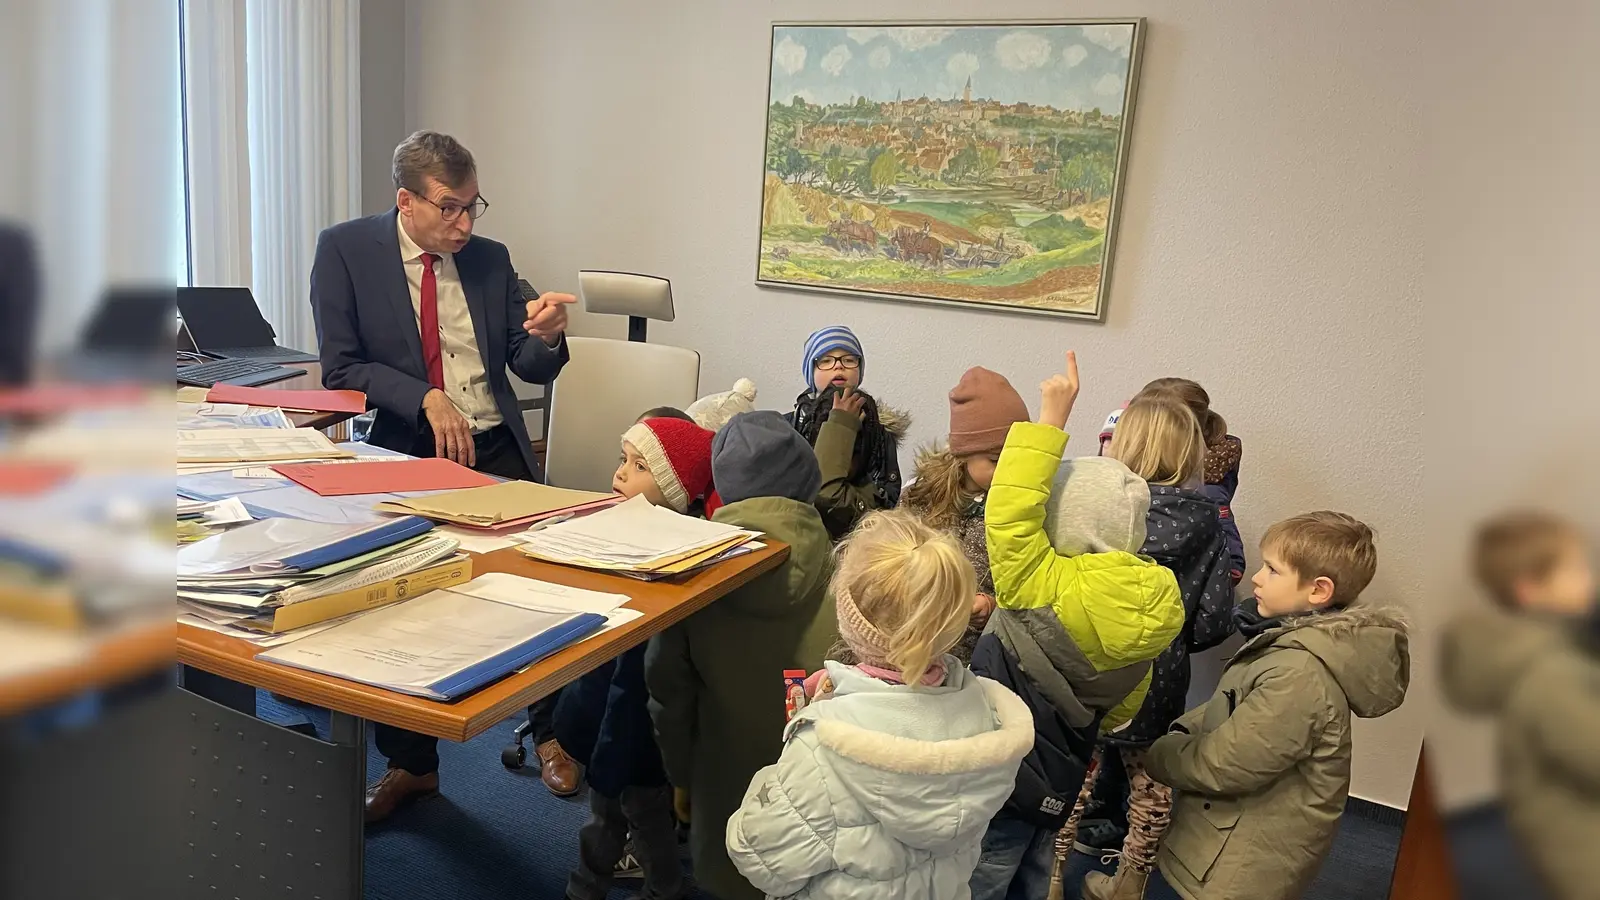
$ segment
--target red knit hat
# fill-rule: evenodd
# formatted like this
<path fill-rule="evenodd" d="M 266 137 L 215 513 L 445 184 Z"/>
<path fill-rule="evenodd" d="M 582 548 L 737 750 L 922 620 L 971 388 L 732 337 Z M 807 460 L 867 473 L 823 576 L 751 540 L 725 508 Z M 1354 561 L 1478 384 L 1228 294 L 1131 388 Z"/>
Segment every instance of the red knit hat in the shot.
<path fill-rule="evenodd" d="M 713 433 L 689 421 L 670 418 L 652 418 L 635 424 L 623 435 L 622 440 L 632 445 L 644 459 L 667 503 L 678 512 L 685 512 L 693 501 L 706 493 L 711 483 L 711 448 Z"/>

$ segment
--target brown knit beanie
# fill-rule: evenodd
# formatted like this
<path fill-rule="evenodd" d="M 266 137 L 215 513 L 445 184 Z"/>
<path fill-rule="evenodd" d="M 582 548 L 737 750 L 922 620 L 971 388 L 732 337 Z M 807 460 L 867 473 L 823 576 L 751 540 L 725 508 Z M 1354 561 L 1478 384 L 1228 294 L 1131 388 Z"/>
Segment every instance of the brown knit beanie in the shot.
<path fill-rule="evenodd" d="M 964 373 L 955 389 L 949 393 L 950 413 L 949 447 L 952 454 L 958 457 L 1001 451 L 1011 424 L 1030 420 L 1029 412 L 1021 397 L 1004 376 L 981 367 L 974 367 Z"/>

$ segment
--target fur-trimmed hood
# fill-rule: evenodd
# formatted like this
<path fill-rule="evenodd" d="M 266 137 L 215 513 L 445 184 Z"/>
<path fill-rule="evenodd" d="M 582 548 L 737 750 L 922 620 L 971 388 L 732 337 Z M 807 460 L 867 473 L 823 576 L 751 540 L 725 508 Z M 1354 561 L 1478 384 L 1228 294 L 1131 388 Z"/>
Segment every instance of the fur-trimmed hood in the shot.
<path fill-rule="evenodd" d="M 1247 643 L 1239 652 L 1241 656 L 1259 649 L 1292 647 L 1307 651 L 1320 660 L 1345 693 L 1353 713 L 1367 719 L 1387 714 L 1403 702 L 1409 682 L 1409 652 L 1408 623 L 1402 612 L 1390 607 L 1358 605 L 1340 610 L 1291 617 Z"/>
<path fill-rule="evenodd" d="M 894 839 L 909 846 L 930 849 L 981 836 L 990 817 L 1010 793 L 1019 764 L 1035 742 L 1032 712 L 1014 693 L 994 681 L 977 676 L 950 656 L 946 656 L 946 684 L 933 688 L 889 684 L 833 661 L 826 665 L 835 690 L 829 698 L 806 708 L 789 726 L 790 735 L 809 724 L 820 753 L 839 775 L 829 789 L 848 791 Z"/>
<path fill-rule="evenodd" d="M 913 423 L 911 412 L 890 406 L 886 403 L 879 401 L 878 412 L 880 422 L 893 438 L 897 446 L 903 442 Z"/>

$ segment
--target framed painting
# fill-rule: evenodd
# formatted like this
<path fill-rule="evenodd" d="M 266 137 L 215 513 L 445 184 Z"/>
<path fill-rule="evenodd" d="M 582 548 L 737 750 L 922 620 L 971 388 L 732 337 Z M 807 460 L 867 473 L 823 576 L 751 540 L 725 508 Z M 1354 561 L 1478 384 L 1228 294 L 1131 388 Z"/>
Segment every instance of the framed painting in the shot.
<path fill-rule="evenodd" d="M 1145 27 L 1143 19 L 1041 21 L 862 23 L 776 23 L 772 28 L 757 284 L 1098 320 L 1103 317 Z"/>

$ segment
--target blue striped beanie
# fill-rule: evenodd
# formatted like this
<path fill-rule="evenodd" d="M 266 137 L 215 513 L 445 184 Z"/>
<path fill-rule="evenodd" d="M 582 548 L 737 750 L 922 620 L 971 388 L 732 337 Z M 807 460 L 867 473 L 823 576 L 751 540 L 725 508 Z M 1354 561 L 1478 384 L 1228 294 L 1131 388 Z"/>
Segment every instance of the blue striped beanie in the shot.
<path fill-rule="evenodd" d="M 865 363 L 863 349 L 858 339 L 850 329 L 842 325 L 826 326 L 813 333 L 806 342 L 803 363 L 803 379 L 807 390 L 814 392 L 815 388 L 813 377 L 816 361 L 828 353 L 837 350 L 844 350 L 858 357 L 861 361 L 860 373 L 863 380 Z"/>

